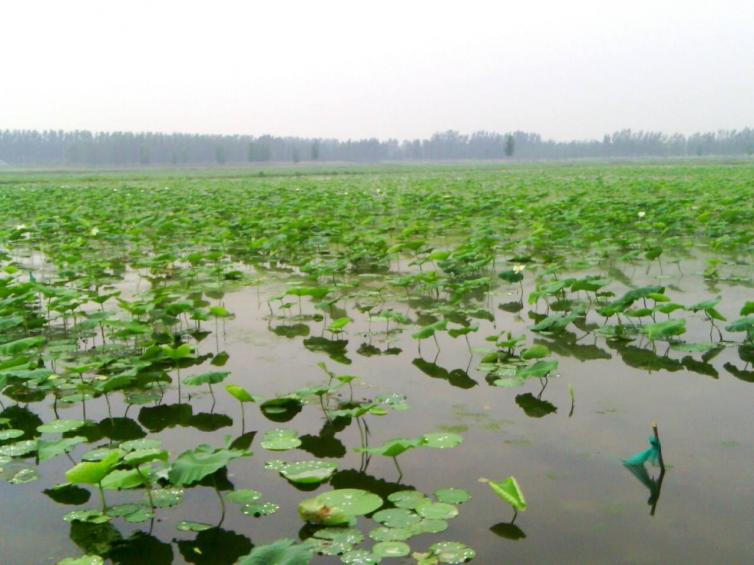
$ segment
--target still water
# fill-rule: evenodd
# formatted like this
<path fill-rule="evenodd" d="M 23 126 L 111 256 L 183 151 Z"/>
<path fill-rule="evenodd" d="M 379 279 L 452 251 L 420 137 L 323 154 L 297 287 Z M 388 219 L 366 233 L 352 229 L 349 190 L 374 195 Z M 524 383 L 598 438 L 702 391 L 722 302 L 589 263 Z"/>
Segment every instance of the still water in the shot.
<path fill-rule="evenodd" d="M 371 457 L 368 461 L 353 449 L 362 445 L 362 436 L 355 422 L 341 430 L 329 426 L 318 403 L 310 403 L 288 423 L 270 422 L 253 403 L 246 406 L 243 430 L 239 404 L 217 385 L 214 400 L 204 387 L 192 388 L 179 406 L 176 388 L 168 389 L 160 405 L 127 406 L 118 394 L 111 397 L 112 422 L 101 398 L 87 402 L 85 418 L 99 422 L 113 441 L 149 436 L 161 440 L 173 455 L 202 443 L 221 446 L 225 437 L 257 432 L 250 448 L 255 455 L 232 462 L 227 478 L 234 488 L 253 488 L 281 507 L 275 514 L 258 518 L 241 514 L 238 507 L 227 503 L 224 515 L 213 488 L 187 488 L 184 504 L 161 512 L 152 524 L 67 524 L 61 517 L 77 505 L 56 502 L 41 492 L 59 482 L 72 462 L 60 456 L 39 466 L 40 480 L 20 485 L 0 484 L 1 558 L 3 564 L 55 563 L 58 559 L 89 551 L 107 554 L 114 563 L 232 563 L 257 545 L 308 535 L 296 511 L 299 501 L 331 488 L 362 488 L 383 495 L 409 488 L 429 494 L 444 486 L 467 489 L 472 496 L 444 533 L 420 535 L 408 541 L 413 551 L 425 551 L 434 541 L 460 541 L 476 550 L 475 563 L 751 563 L 754 558 L 754 370 L 738 346 L 742 335 L 725 334 L 732 342 L 709 362 L 659 346 L 615 343 L 573 326 L 558 336 L 534 336 L 534 342 L 546 344 L 559 362 L 558 375 L 545 382 L 535 378 L 519 388 L 493 387 L 478 369 L 483 352 L 493 346 L 483 338 L 505 331 L 524 335 L 544 309 L 518 303 L 518 288 L 497 291 L 484 301 L 495 320 L 476 320 L 481 329 L 470 336 L 471 351 L 462 337 L 452 339 L 445 333 L 418 346 L 410 328 L 386 335 L 384 322 L 371 322 L 354 308 L 357 300 L 338 305 L 355 320 L 334 344 L 325 322 L 296 319 L 297 307 L 271 315 L 267 300 L 287 288 L 284 280 L 260 288 L 245 288 L 226 295 L 223 304 L 236 315 L 200 344 L 200 353 L 228 352 L 229 380 L 267 399 L 326 381 L 320 361 L 337 374 L 355 375 L 354 399 L 392 393 L 406 395 L 410 410 L 365 418 L 369 446 L 378 446 L 386 440 L 444 430 L 462 434 L 465 443 L 453 449 L 413 449 L 399 457 L 402 476 L 390 458 Z M 663 273 L 628 268 L 626 277 L 636 284 L 661 282 L 675 301 L 688 305 L 721 294 L 725 297 L 718 309 L 731 320 L 753 291 L 747 287 L 721 283 L 712 289 L 701 277 L 703 262 L 691 260 Z M 263 466 L 271 459 L 306 460 L 317 457 L 337 463 L 339 469 L 329 483 L 305 493 Z M 622 460 L 646 448 L 652 422 L 658 423 L 667 471 L 658 485 L 659 469 L 649 466 L 643 482 L 622 464 Z M 501 480 L 514 474 L 530 505 L 511 525 L 512 510 L 477 479 Z M 280 426 L 296 430 L 304 442 L 298 450 L 272 453 L 258 446 L 263 432 Z M 27 408 L 44 422 L 55 419 L 49 399 L 22 407 L 4 398 L 5 412 Z M 697 315 L 683 339 L 693 343 L 709 341 L 709 325 Z M 175 529 L 180 520 L 198 520 L 219 526 L 197 534 Z M 57 409 L 60 418 L 83 418 L 81 405 Z M 109 505 L 134 499 L 132 494 L 107 492 Z M 107 444 L 108 437 L 70 452 L 74 460 L 92 446 Z M 414 309 L 404 301 L 394 306 L 414 319 Z M 358 526 L 366 532 L 378 525 L 363 517 Z M 339 557 L 319 556 L 314 563 L 339 563 Z M 97 506 L 95 491 L 83 507 Z M 185 374 L 210 370 L 208 363 Z M 384 562 L 412 563 L 408 557 Z M 304 302 L 303 314 L 315 312 Z"/>

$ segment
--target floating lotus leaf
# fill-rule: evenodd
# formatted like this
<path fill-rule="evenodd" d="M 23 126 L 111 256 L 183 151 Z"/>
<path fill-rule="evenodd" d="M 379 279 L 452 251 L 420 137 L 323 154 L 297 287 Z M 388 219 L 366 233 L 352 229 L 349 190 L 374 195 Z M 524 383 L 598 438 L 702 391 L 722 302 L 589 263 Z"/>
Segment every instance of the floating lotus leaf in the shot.
<path fill-rule="evenodd" d="M 421 520 L 420 516 L 410 510 L 401 508 L 395 508 L 393 509 L 386 509 L 377 512 L 371 517 L 376 521 L 385 526 L 391 528 L 407 528 L 418 524 Z"/>
<path fill-rule="evenodd" d="M 289 464 L 283 460 L 275 459 L 274 460 L 270 460 L 265 463 L 265 469 L 277 471 L 280 471 L 286 467 Z"/>
<path fill-rule="evenodd" d="M 372 551 L 376 556 L 391 558 L 395 558 L 407 556 L 410 552 L 410 546 L 404 542 L 398 541 L 384 541 L 376 544 L 372 547 Z"/>
<path fill-rule="evenodd" d="M 381 526 L 370 531 L 368 535 L 372 539 L 376 541 L 403 541 L 409 539 L 418 533 L 422 533 L 420 531 L 410 527 L 408 528 L 392 528 Z"/>
<path fill-rule="evenodd" d="M 72 419 L 58 419 L 41 425 L 36 428 L 41 433 L 63 433 L 79 429 L 87 423 L 85 421 Z"/>
<path fill-rule="evenodd" d="M 387 496 L 387 499 L 396 506 L 400 508 L 406 508 L 410 509 L 415 508 L 420 504 L 427 501 L 427 497 L 421 492 L 413 490 L 404 490 L 392 493 Z"/>
<path fill-rule="evenodd" d="M 23 430 L 13 429 L 0 430 L 0 441 L 6 441 L 11 439 L 15 439 L 24 435 L 25 432 Z"/>
<path fill-rule="evenodd" d="M 440 533 L 444 531 L 449 527 L 447 521 L 440 519 L 423 519 L 416 527 L 419 531 L 427 533 Z"/>
<path fill-rule="evenodd" d="M 329 506 L 324 503 L 317 498 L 311 499 L 307 499 L 301 502 L 298 507 L 299 516 L 305 521 L 314 524 L 319 524 L 327 526 L 337 526 L 350 524 L 354 517 L 340 508 Z"/>
<path fill-rule="evenodd" d="M 364 515 L 373 512 L 382 506 L 383 502 L 381 498 L 377 495 L 360 489 L 338 489 L 320 494 L 317 499 L 324 504 L 330 507 L 335 507 L 350 515 L 355 516 Z"/>
<path fill-rule="evenodd" d="M 172 487 L 168 487 L 164 488 L 151 490 L 151 497 L 153 505 L 158 508 L 164 508 L 173 507 L 181 503 L 183 499 L 184 491 L 182 488 Z"/>
<path fill-rule="evenodd" d="M 441 449 L 453 448 L 463 443 L 463 437 L 458 434 L 447 432 L 438 432 L 436 433 L 431 433 L 423 435 L 421 445 L 432 448 Z"/>
<path fill-rule="evenodd" d="M 242 514 L 258 517 L 270 515 L 278 511 L 280 506 L 271 502 L 266 502 L 257 504 L 258 503 L 244 505 L 241 509 Z"/>
<path fill-rule="evenodd" d="M 474 550 L 461 543 L 446 541 L 433 544 L 430 548 L 433 556 L 437 557 L 440 563 L 455 564 L 463 563 L 474 558 L 476 554 Z"/>
<path fill-rule="evenodd" d="M 275 429 L 265 432 L 261 445 L 265 449 L 273 451 L 284 451 L 296 448 L 300 446 L 301 442 L 296 431 L 288 429 Z"/>
<path fill-rule="evenodd" d="M 446 488 L 444 489 L 440 489 L 434 492 L 435 498 L 440 502 L 451 504 L 461 504 L 471 500 L 471 495 L 466 490 L 457 488 Z"/>
<path fill-rule="evenodd" d="M 363 541 L 363 534 L 359 531 L 352 528 L 325 528 L 314 533 L 313 537 L 308 540 L 314 546 L 316 551 L 324 555 L 340 555 L 352 550 L 353 546 Z"/>
<path fill-rule="evenodd" d="M 416 513 L 424 518 L 445 520 L 450 519 L 458 515 L 458 509 L 451 504 L 439 502 L 434 503 L 432 502 L 426 502 L 416 507 Z"/>
<path fill-rule="evenodd" d="M 213 528 L 212 525 L 200 522 L 183 520 L 177 523 L 176 527 L 179 531 L 194 532 L 201 532 Z"/>
<path fill-rule="evenodd" d="M 65 522 L 76 522 L 74 521 L 84 522 L 92 524 L 101 524 L 110 521 L 110 517 L 97 510 L 79 510 L 67 513 L 63 518 Z"/>
<path fill-rule="evenodd" d="M 228 501 L 236 504 L 247 505 L 254 503 L 262 497 L 262 493 L 252 489 L 239 489 L 231 492 L 225 496 Z"/>
<path fill-rule="evenodd" d="M 360 549 L 344 553 L 341 557 L 341 562 L 350 565 L 376 565 L 381 562 L 382 558 L 366 550 Z"/>
<path fill-rule="evenodd" d="M 320 460 L 309 461 L 297 462 L 286 465 L 280 469 L 280 474 L 285 478 L 293 483 L 308 484 L 314 484 L 323 482 L 329 479 L 337 469 L 337 464 Z"/>
<path fill-rule="evenodd" d="M 7 481 L 11 484 L 24 484 L 35 481 L 39 479 L 39 475 L 38 471 L 34 468 L 22 468 L 15 472 Z"/>
<path fill-rule="evenodd" d="M 19 457 L 30 454 L 37 450 L 37 440 L 23 440 L 17 442 L 0 446 L 0 455 L 3 455 L 11 457 Z"/>

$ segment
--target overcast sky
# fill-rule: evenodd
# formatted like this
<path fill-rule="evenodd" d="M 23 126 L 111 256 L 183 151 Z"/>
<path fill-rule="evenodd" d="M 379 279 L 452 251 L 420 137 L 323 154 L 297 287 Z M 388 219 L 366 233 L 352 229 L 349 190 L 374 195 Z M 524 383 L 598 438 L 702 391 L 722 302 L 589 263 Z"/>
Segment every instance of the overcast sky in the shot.
<path fill-rule="evenodd" d="M 0 3 L 0 128 L 37 128 L 291 135 L 348 138 L 424 138 L 437 130 L 527 130 L 558 139 L 595 137 L 623 128 L 686 132 L 754 126 L 754 0 L 461 1 L 378 0 L 314 1 L 130 1 L 25 0 Z"/>

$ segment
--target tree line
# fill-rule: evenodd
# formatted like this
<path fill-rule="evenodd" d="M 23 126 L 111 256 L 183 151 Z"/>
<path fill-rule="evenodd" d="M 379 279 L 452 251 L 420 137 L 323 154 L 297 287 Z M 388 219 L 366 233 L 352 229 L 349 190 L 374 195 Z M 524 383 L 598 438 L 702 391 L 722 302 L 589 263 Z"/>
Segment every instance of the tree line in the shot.
<path fill-rule="evenodd" d="M 349 162 L 471 160 L 491 160 L 515 157 L 525 159 L 629 158 L 641 157 L 741 156 L 754 154 L 754 129 L 747 128 L 740 130 L 726 130 L 688 135 L 668 135 L 658 132 L 624 130 L 604 136 L 602 140 L 557 141 L 544 139 L 538 134 L 520 131 L 501 133 L 480 131 L 467 135 L 451 130 L 435 134 L 428 138 L 400 141 L 396 139 L 380 140 L 375 138 L 348 140 L 272 136 L 184 134 L 38 130 L 0 130 L 0 165 L 71 165 L 94 166 L 207 165 L 279 162 Z"/>

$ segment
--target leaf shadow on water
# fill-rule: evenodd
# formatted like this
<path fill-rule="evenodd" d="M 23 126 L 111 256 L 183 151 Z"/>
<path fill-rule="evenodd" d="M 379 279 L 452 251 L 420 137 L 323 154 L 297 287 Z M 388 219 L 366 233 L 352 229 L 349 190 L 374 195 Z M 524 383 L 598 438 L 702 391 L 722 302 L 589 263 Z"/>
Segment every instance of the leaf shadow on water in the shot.
<path fill-rule="evenodd" d="M 341 458 L 345 456 L 347 452 L 346 446 L 334 435 L 337 433 L 344 430 L 348 423 L 348 419 L 342 418 L 336 418 L 336 419 L 325 423 L 318 435 L 307 434 L 299 437 L 301 444 L 299 448 L 319 458 Z M 346 420 L 346 425 L 342 422 Z"/>
<path fill-rule="evenodd" d="M 369 474 L 365 471 L 361 471 L 354 469 L 349 469 L 345 470 L 340 470 L 333 474 L 330 483 L 335 489 L 352 488 L 361 489 L 376 494 L 384 499 L 389 495 L 395 492 L 405 490 L 417 490 L 412 486 L 404 483 L 387 481 Z"/>
<path fill-rule="evenodd" d="M 520 406 L 527 416 L 534 418 L 540 418 L 552 413 L 557 412 L 557 408 L 554 404 L 536 397 L 532 393 L 518 394 L 515 399 L 516 404 Z"/>
<path fill-rule="evenodd" d="M 418 368 L 424 374 L 432 378 L 446 380 L 452 386 L 463 389 L 470 389 L 479 384 L 468 375 L 467 371 L 462 369 L 456 369 L 449 371 L 435 363 L 426 360 L 420 357 L 412 359 L 412 364 Z"/>
<path fill-rule="evenodd" d="M 298 337 L 308 337 L 310 334 L 310 329 L 307 324 L 297 323 L 298 324 L 271 326 L 268 327 L 275 335 L 292 339 Z"/>
<path fill-rule="evenodd" d="M 499 537 L 515 541 L 523 539 L 527 537 L 524 531 L 520 527 L 513 523 L 506 522 L 502 522 L 490 527 L 490 531 Z"/>
<path fill-rule="evenodd" d="M 127 538 L 114 543 L 112 548 L 106 556 L 116 565 L 141 565 L 145 563 L 156 565 L 167 565 L 173 563 L 174 557 L 173 547 L 170 543 L 163 542 L 154 536 L 143 531 L 136 531 Z"/>
<path fill-rule="evenodd" d="M 548 339 L 540 338 L 535 338 L 534 343 L 540 345 L 544 345 L 561 357 L 573 357 L 580 361 L 603 360 L 608 360 L 612 359 L 612 355 L 608 352 L 594 344 L 585 344 L 579 343 L 580 338 L 571 332 L 564 331 Z"/>
<path fill-rule="evenodd" d="M 186 562 L 201 565 L 214 565 L 220 563 L 235 563 L 240 557 L 249 553 L 254 546 L 250 538 L 236 532 L 218 527 L 215 527 L 199 532 L 193 540 L 176 540 L 180 552 Z"/>
<path fill-rule="evenodd" d="M 307 339 L 303 340 L 304 347 L 310 351 L 326 353 L 333 361 L 346 365 L 350 365 L 352 361 L 347 355 L 347 350 L 348 340 L 340 340 L 314 336 Z"/>
<path fill-rule="evenodd" d="M 202 431 L 215 431 L 222 428 L 232 426 L 233 422 L 232 418 L 224 414 L 200 413 L 194 414 L 192 404 L 173 404 L 171 405 L 161 405 L 150 407 L 142 407 L 138 416 L 138 421 L 152 433 L 160 432 L 167 428 L 180 427 L 192 427 Z"/>

